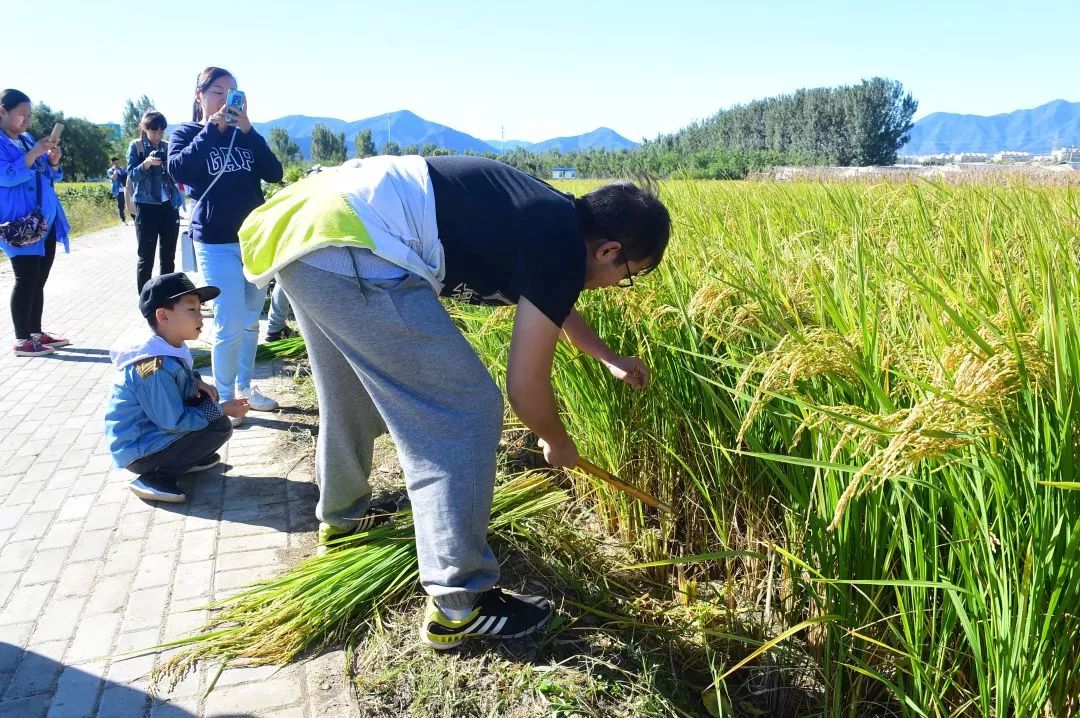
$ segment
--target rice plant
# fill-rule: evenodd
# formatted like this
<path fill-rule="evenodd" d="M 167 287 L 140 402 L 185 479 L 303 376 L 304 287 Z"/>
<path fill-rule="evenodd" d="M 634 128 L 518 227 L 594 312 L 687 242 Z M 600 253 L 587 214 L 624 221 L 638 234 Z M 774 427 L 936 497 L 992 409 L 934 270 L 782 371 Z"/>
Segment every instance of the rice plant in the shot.
<path fill-rule="evenodd" d="M 1077 469 L 1080 356 L 1080 189 L 1019 184 L 938 184 L 921 181 L 895 184 L 719 183 L 666 182 L 661 192 L 675 219 L 675 233 L 664 266 L 629 292 L 613 289 L 583 295 L 582 313 L 616 350 L 642 356 L 654 371 L 654 385 L 642 395 L 616 385 L 603 369 L 568 346 L 560 346 L 554 379 L 568 425 L 584 455 L 674 506 L 675 518 L 665 521 L 626 497 L 580 480 L 607 526 L 646 558 L 717 555 L 667 569 L 675 601 L 679 586 L 721 584 L 729 600 L 756 612 L 765 638 L 784 637 L 778 660 L 786 678 L 813 691 L 824 715 L 1067 715 L 1078 710 L 1080 645 L 1080 478 Z M 507 312 L 455 308 L 456 317 L 496 377 L 503 374 L 511 324 Z M 717 660 L 714 688 L 721 689 L 763 659 L 731 648 Z"/>

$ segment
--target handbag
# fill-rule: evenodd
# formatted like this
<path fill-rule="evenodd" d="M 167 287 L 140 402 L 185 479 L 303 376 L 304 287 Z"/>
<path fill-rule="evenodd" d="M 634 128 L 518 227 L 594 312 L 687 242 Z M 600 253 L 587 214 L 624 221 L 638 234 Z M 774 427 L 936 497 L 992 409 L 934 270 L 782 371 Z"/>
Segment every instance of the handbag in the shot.
<path fill-rule="evenodd" d="M 48 223 L 41 209 L 42 200 L 41 177 L 40 172 L 35 170 L 36 190 L 36 207 L 25 217 L 0 224 L 0 240 L 13 247 L 22 248 L 30 246 L 42 240 L 45 236 L 48 227 Z"/>

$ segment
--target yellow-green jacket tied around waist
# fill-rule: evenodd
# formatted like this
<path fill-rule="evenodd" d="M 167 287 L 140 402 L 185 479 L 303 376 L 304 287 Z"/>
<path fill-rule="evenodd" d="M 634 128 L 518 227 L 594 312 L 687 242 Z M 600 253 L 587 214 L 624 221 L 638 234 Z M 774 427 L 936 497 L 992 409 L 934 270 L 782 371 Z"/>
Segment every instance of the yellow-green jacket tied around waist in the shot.
<path fill-rule="evenodd" d="M 239 237 L 245 274 L 256 286 L 264 287 L 278 270 L 312 251 L 329 246 L 363 248 L 428 281 L 437 294 L 441 291 L 445 274 L 444 251 L 438 236 L 434 198 L 426 162 L 420 157 L 379 156 L 362 160 L 352 160 L 341 166 L 323 171 L 284 188 L 250 214 L 240 229 Z"/>

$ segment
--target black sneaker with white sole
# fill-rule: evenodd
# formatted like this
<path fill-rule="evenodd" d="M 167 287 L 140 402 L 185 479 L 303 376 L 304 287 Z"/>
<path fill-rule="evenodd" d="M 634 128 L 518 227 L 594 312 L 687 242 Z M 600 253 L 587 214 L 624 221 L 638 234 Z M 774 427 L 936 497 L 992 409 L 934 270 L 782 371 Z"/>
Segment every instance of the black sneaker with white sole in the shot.
<path fill-rule="evenodd" d="M 215 452 L 201 459 L 182 473 L 188 474 L 207 470 L 221 464 L 221 458 L 219 454 Z"/>
<path fill-rule="evenodd" d="M 494 588 L 481 594 L 471 612 L 462 620 L 455 620 L 448 617 L 439 609 L 433 598 L 429 600 L 420 632 L 420 640 L 438 651 L 453 648 L 472 638 L 488 638 L 505 639 L 522 638 L 543 629 L 552 617 L 552 606 L 548 600 L 539 596 L 517 595 Z"/>
<path fill-rule="evenodd" d="M 182 503 L 186 501 L 186 495 L 180 488 L 175 477 L 170 476 L 156 472 L 144 474 L 130 484 L 130 488 L 134 494 L 147 501 L 156 501 L 168 503 Z"/>
<path fill-rule="evenodd" d="M 395 498 L 387 498 L 371 504 L 366 513 L 357 519 L 356 525 L 349 529 L 341 529 L 326 523 L 319 523 L 317 555 L 322 555 L 335 547 L 327 545 L 349 535 L 367 531 L 378 526 L 393 523 L 394 515 L 399 512 L 407 509 L 410 505 L 407 495 L 402 495 Z"/>

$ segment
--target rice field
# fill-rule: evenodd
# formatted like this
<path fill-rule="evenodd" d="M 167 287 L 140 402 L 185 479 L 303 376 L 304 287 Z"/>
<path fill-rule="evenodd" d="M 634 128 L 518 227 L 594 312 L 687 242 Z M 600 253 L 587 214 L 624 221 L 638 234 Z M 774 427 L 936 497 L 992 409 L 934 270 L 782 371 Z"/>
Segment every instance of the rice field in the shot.
<path fill-rule="evenodd" d="M 584 294 L 582 313 L 617 351 L 642 356 L 654 371 L 654 384 L 642 394 L 617 384 L 604 369 L 568 345 L 559 348 L 553 384 L 582 455 L 669 502 L 675 511 L 667 518 L 582 477 L 574 488 L 669 591 L 659 598 L 696 608 L 691 628 L 711 659 L 702 703 L 715 715 L 728 714 L 738 691 L 799 690 L 816 716 L 1063 716 L 1080 709 L 1080 473 L 1077 468 L 1080 355 L 1080 187 L 950 184 L 919 181 L 880 184 L 842 183 L 666 182 L 661 189 L 676 226 L 664 266 L 629 289 Z M 496 378 L 504 375 L 511 311 L 453 310 Z M 561 185 L 579 195 L 593 185 L 578 181 Z"/>

